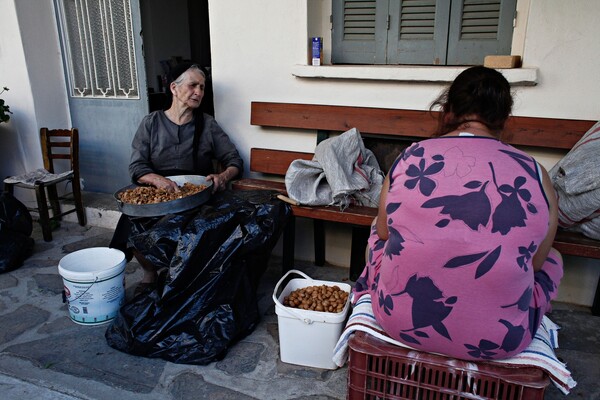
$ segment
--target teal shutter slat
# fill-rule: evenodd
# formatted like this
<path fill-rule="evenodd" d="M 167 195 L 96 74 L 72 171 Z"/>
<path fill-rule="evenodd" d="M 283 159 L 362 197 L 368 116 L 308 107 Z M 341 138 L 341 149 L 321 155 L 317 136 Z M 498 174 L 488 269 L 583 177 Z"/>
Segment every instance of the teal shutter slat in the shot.
<path fill-rule="evenodd" d="M 446 49 L 450 4 L 448 0 L 391 0 L 390 7 L 391 19 L 388 46 L 388 64 L 409 64 L 444 65 L 446 61 Z"/>
<path fill-rule="evenodd" d="M 386 56 L 388 0 L 333 0 L 332 5 L 333 24 L 332 39 L 332 63 L 371 64 L 386 64 Z"/>
<path fill-rule="evenodd" d="M 510 55 L 514 20 L 517 0 L 332 0 L 333 27 L 332 34 L 332 63 L 363 64 L 478 65 L 483 63 L 485 55 Z"/>
<path fill-rule="evenodd" d="M 447 65 L 472 65 L 483 64 L 485 55 L 510 55 L 513 29 L 513 24 L 516 8 L 516 0 L 453 0 L 450 19 L 454 21 L 450 26 L 448 42 L 448 50 Z"/>

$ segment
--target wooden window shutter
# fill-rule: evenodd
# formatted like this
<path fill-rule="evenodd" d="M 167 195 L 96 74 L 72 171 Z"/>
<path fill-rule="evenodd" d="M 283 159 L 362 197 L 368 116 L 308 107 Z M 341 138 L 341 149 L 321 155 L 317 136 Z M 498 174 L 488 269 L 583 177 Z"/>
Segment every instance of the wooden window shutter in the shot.
<path fill-rule="evenodd" d="M 513 29 L 513 21 L 515 17 L 516 5 L 516 0 L 452 0 L 451 21 L 460 21 L 460 23 L 451 23 L 449 31 L 447 65 L 474 65 L 483 64 L 485 55 L 510 55 Z"/>
<path fill-rule="evenodd" d="M 333 23 L 332 40 L 332 63 L 367 64 L 386 64 L 386 56 L 388 0 L 332 0 Z"/>
<path fill-rule="evenodd" d="M 390 13 L 392 17 L 390 26 L 388 50 L 388 64 L 411 64 L 444 65 L 446 61 L 447 37 L 450 12 L 450 2 L 446 0 L 392 0 L 390 7 Z"/>

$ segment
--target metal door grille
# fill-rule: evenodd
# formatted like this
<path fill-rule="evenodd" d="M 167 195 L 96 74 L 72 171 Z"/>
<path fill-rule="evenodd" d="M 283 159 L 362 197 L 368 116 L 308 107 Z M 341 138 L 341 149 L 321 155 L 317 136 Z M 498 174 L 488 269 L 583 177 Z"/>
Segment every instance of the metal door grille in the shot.
<path fill-rule="evenodd" d="M 74 97 L 101 98 L 138 99 L 139 95 L 130 4 L 130 0 L 57 0 L 59 5 L 59 19 L 64 47 L 66 52 L 70 94 Z"/>

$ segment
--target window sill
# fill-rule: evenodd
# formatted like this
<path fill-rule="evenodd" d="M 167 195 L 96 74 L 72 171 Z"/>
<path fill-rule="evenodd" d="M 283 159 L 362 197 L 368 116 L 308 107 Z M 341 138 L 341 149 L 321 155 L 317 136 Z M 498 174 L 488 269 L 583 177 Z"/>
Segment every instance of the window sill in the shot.
<path fill-rule="evenodd" d="M 292 69 L 292 75 L 298 78 L 341 79 L 388 81 L 434 83 L 450 83 L 466 67 L 424 66 L 394 66 L 334 65 L 311 66 L 307 65 L 294 65 Z M 512 86 L 537 86 L 538 70 L 535 66 L 524 68 L 504 69 L 500 70 Z"/>

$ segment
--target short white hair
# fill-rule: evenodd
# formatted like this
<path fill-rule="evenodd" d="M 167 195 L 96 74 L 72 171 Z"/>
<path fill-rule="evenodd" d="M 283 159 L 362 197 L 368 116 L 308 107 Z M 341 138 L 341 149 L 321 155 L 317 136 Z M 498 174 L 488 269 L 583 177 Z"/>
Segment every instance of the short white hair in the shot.
<path fill-rule="evenodd" d="M 187 72 L 193 69 L 199 72 L 203 75 L 203 76 L 206 81 L 206 75 L 204 72 L 198 65 L 194 64 L 193 64 L 185 71 L 178 77 L 174 80 L 174 82 L 176 85 L 180 85 L 183 81 Z"/>

